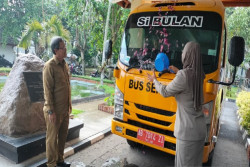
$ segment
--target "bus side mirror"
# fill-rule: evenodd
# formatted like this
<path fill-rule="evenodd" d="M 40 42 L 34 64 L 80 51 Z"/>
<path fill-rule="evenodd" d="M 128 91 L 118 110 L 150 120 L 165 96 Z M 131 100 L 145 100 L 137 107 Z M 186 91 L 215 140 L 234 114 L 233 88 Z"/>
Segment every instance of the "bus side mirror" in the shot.
<path fill-rule="evenodd" d="M 107 60 L 111 58 L 112 54 L 112 40 L 107 40 L 105 43 L 105 51 L 104 49 L 105 53 L 105 59 Z"/>
<path fill-rule="evenodd" d="M 236 67 L 240 65 L 243 62 L 244 58 L 245 46 L 245 42 L 243 38 L 238 36 L 234 36 L 231 40 L 230 42 L 229 55 L 228 60 L 231 65 L 234 66 L 233 78 L 231 82 L 227 83 L 211 80 L 213 79 L 208 80 L 208 83 L 211 83 L 224 85 L 228 86 L 232 85 L 235 79 L 236 73 Z"/>
<path fill-rule="evenodd" d="M 244 58 L 245 47 L 245 43 L 244 38 L 238 36 L 234 36 L 231 40 L 230 42 L 229 55 L 228 59 L 229 63 L 233 66 L 238 66 L 243 62 Z"/>

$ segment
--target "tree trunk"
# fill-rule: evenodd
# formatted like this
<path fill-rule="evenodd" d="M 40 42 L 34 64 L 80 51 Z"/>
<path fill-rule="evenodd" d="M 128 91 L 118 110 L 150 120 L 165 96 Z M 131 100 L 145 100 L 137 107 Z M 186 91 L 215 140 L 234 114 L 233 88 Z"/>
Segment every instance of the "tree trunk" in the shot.
<path fill-rule="evenodd" d="M 85 50 L 81 49 L 81 53 L 82 65 L 82 75 L 85 75 L 85 62 L 84 55 L 84 51 Z"/>
<path fill-rule="evenodd" d="M 111 80 L 112 76 L 113 72 L 112 74 L 112 69 L 110 68 L 108 68 L 108 79 Z M 108 64 L 106 65 L 112 65 L 112 62 L 110 58 L 108 61 Z"/>
<path fill-rule="evenodd" d="M 108 12 L 106 21 L 105 30 L 104 37 L 103 48 L 103 52 L 102 63 L 103 69 L 101 73 L 101 80 L 100 84 L 103 85 L 104 74 L 105 56 L 105 50 L 104 52 L 105 48 L 105 43 L 107 39 L 108 32 L 109 20 L 110 16 L 110 12 L 112 4 L 109 0 Z"/>

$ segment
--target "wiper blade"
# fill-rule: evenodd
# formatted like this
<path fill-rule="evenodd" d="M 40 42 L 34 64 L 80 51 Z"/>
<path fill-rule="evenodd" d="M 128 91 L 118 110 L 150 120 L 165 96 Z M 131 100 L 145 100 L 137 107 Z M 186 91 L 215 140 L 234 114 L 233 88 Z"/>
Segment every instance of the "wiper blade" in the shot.
<path fill-rule="evenodd" d="M 129 66 L 126 70 L 127 73 L 130 69 L 141 67 L 138 65 L 134 65 L 136 66 Z M 141 70 L 140 69 L 140 71 L 141 71 Z"/>
<path fill-rule="evenodd" d="M 171 70 L 168 69 L 164 70 L 158 74 L 158 77 L 162 77 L 160 76 L 166 73 L 175 73 Z"/>

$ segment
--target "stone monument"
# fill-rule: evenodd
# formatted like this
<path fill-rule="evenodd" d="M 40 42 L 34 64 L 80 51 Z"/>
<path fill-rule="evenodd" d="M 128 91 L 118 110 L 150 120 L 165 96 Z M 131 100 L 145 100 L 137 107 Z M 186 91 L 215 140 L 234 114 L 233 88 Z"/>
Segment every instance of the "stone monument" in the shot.
<path fill-rule="evenodd" d="M 28 54 L 30 55 L 20 55 L 16 60 L 9 75 L 3 88 L 0 94 L 0 134 L 1 134 L 13 137 L 18 137 L 26 135 L 35 133 L 41 131 L 45 131 L 46 127 L 43 112 L 43 103 L 31 103 L 26 83 L 25 82 L 23 72 L 42 72 L 44 63 L 41 59 L 34 55 Z"/>
<path fill-rule="evenodd" d="M 46 147 L 45 143 L 46 133 L 46 126 L 44 117 L 43 106 L 43 95 L 42 72 L 44 63 L 41 59 L 34 55 L 28 55 L 20 55 L 16 60 L 1 92 L 0 93 L 0 153 L 14 162 L 19 163 L 35 156 L 45 151 Z M 67 141 L 72 140 L 79 137 L 79 131 L 84 126 L 82 122 L 73 119 L 69 121 Z"/>

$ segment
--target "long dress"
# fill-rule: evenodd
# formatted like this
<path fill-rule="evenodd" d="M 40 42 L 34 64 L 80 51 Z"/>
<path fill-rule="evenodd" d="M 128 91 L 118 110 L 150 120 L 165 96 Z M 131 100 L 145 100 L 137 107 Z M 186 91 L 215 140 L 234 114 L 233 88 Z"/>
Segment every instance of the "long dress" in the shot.
<path fill-rule="evenodd" d="M 187 77 L 184 69 L 177 72 L 176 76 L 171 83 L 167 85 L 163 85 L 158 81 L 154 79 L 154 82 L 156 89 L 161 95 L 165 97 L 174 96 L 177 102 L 177 108 L 175 124 L 174 135 L 177 139 L 176 148 L 176 159 L 175 166 L 180 167 L 186 166 L 190 167 L 195 166 L 202 166 L 202 162 L 204 143 L 207 129 L 206 128 L 205 118 L 202 111 L 195 111 L 194 106 L 192 91 L 188 86 Z"/>

